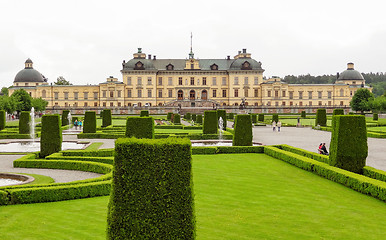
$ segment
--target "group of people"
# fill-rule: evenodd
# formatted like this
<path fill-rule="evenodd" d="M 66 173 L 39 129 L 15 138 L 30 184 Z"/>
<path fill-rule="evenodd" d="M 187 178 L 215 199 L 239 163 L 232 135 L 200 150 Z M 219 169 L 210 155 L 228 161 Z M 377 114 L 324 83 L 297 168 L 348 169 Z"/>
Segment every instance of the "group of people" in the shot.
<path fill-rule="evenodd" d="M 276 130 L 276 126 L 279 133 L 282 125 L 282 124 L 280 120 L 276 123 L 274 120 L 272 123 L 272 127 L 274 132 Z"/>
<path fill-rule="evenodd" d="M 78 122 L 77 118 L 74 122 L 75 129 L 77 130 L 79 125 L 79 129 L 83 129 L 82 128 L 83 123 L 82 120 L 79 120 Z"/>
<path fill-rule="evenodd" d="M 319 148 L 318 147 L 319 154 L 328 155 L 329 155 L 329 154 L 326 148 L 325 143 L 320 143 Z"/>

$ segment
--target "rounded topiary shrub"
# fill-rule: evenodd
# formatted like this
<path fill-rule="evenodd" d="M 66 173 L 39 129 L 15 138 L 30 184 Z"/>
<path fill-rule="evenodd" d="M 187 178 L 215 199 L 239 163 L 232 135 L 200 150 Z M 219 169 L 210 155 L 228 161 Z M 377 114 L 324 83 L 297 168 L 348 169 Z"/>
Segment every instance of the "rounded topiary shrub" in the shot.
<path fill-rule="evenodd" d="M 260 113 L 262 114 L 258 114 L 258 121 L 260 122 L 264 122 L 264 114 Z"/>
<path fill-rule="evenodd" d="M 330 149 L 329 164 L 355 173 L 361 173 L 363 168 L 366 164 L 366 160 L 368 153 L 366 122 L 364 116 L 337 115 L 333 116 Z"/>
<path fill-rule="evenodd" d="M 179 114 L 173 114 L 173 123 L 176 124 L 181 124 L 181 118 Z"/>
<path fill-rule="evenodd" d="M 203 130 L 203 134 L 217 134 L 218 132 L 218 126 L 217 111 L 213 110 L 209 111 L 205 111 L 204 114 Z"/>
<path fill-rule="evenodd" d="M 203 120 L 203 118 L 201 114 L 200 114 L 196 116 L 198 117 L 197 118 L 196 123 L 201 124 L 202 124 Z"/>
<path fill-rule="evenodd" d="M 228 118 L 229 119 L 233 120 L 234 118 L 234 113 L 229 113 Z"/>
<path fill-rule="evenodd" d="M 149 117 L 149 111 L 147 110 L 141 110 L 140 115 L 140 117 Z"/>
<path fill-rule="evenodd" d="M 187 113 L 184 115 L 184 119 L 189 120 L 191 120 L 191 113 Z"/>
<path fill-rule="evenodd" d="M 344 109 L 334 109 L 333 111 L 333 115 L 344 115 Z"/>
<path fill-rule="evenodd" d="M 378 121 L 378 113 L 373 113 L 373 119 L 374 121 Z"/>
<path fill-rule="evenodd" d="M 234 132 L 233 140 L 232 145 L 235 146 L 252 146 L 252 124 L 251 117 L 248 115 L 237 115 L 235 119 Z"/>
<path fill-rule="evenodd" d="M 151 117 L 128 117 L 126 123 L 126 130 L 125 135 L 126 137 L 145 138 L 154 138 L 154 119 Z"/>
<path fill-rule="evenodd" d="M 255 114 L 251 114 L 251 119 L 252 123 L 256 123 L 257 121 L 257 115 Z"/>
<path fill-rule="evenodd" d="M 167 115 L 167 120 L 170 121 L 171 121 L 173 113 L 172 112 L 168 112 Z"/>
<path fill-rule="evenodd" d="M 112 116 L 111 109 L 105 109 L 103 110 L 102 119 L 102 127 L 106 127 L 111 125 L 112 123 Z"/>
<path fill-rule="evenodd" d="M 54 153 L 57 152 L 61 151 L 62 147 L 62 136 L 61 123 L 59 114 L 56 114 L 52 115 L 43 115 L 42 118 L 41 136 L 40 145 L 40 152 L 39 157 L 44 158 L 49 155 Z"/>
<path fill-rule="evenodd" d="M 83 129 L 83 133 L 96 133 L 96 112 L 94 111 L 86 111 L 85 114 L 84 124 Z M 106 110 L 102 111 L 105 112 L 105 111 Z"/>
<path fill-rule="evenodd" d="M 68 110 L 63 110 L 62 112 L 62 116 L 61 120 L 62 120 L 61 122 L 62 126 L 66 126 L 70 124 L 69 123 L 68 115 L 70 111 Z"/>
<path fill-rule="evenodd" d="M 30 112 L 24 111 L 23 110 L 20 114 L 19 119 L 19 134 L 30 134 L 30 123 L 31 119 Z"/>
<path fill-rule="evenodd" d="M 0 130 L 3 130 L 5 128 L 6 124 L 6 112 L 4 110 L 0 110 Z"/>
<path fill-rule="evenodd" d="M 301 114 L 301 118 L 306 118 L 306 111 L 302 111 Z"/>
<path fill-rule="evenodd" d="M 196 114 L 192 114 L 192 119 L 195 123 L 197 120 L 197 115 Z"/>
<path fill-rule="evenodd" d="M 223 129 L 221 130 L 226 130 L 227 125 L 227 121 L 226 112 L 225 110 L 217 110 L 217 117 L 219 121 L 220 117 L 223 119 Z"/>
<path fill-rule="evenodd" d="M 279 121 L 279 117 L 278 114 L 273 114 L 272 117 L 272 122 L 275 121 L 277 123 Z"/>
<path fill-rule="evenodd" d="M 326 111 L 326 109 L 318 109 L 316 114 L 315 125 L 315 126 L 319 125 L 322 126 L 326 126 L 327 122 Z"/>
<path fill-rule="evenodd" d="M 191 240 L 195 239 L 195 222 L 192 168 L 191 145 L 189 139 L 168 138 L 164 139 L 131 139 L 117 139 L 115 145 L 115 156 L 110 198 L 107 217 L 107 239 L 113 240 L 120 239 L 178 239 Z"/>

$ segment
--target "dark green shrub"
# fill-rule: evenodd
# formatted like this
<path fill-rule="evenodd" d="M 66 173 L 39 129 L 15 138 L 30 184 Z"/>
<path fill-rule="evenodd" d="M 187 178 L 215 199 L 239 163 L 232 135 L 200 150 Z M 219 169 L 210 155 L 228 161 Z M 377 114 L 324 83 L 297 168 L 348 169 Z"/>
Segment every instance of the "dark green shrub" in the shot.
<path fill-rule="evenodd" d="M 337 167 L 353 172 L 357 173 L 361 173 L 363 168 L 366 164 L 366 158 L 368 154 L 367 137 L 365 116 L 361 116 L 335 115 L 337 116 L 333 116 L 332 125 L 332 131 L 331 136 L 329 164 L 333 166 Z"/>
<path fill-rule="evenodd" d="M 69 125 L 68 113 L 69 115 L 70 111 L 68 110 L 63 110 L 62 113 L 62 119 L 61 117 L 62 123 L 61 121 L 62 126 L 66 126 Z"/>
<path fill-rule="evenodd" d="M 57 113 L 52 115 L 43 115 L 42 118 L 41 136 L 40 145 L 40 157 L 43 158 L 53 153 L 61 151 L 62 143 L 62 135 L 60 117 Z"/>
<path fill-rule="evenodd" d="M 187 113 L 184 115 L 184 119 L 189 120 L 191 120 L 191 113 Z"/>
<path fill-rule="evenodd" d="M 112 118 L 111 109 L 105 109 L 103 110 L 102 119 L 102 127 L 106 127 L 112 125 Z"/>
<path fill-rule="evenodd" d="M 85 114 L 84 124 L 83 129 L 83 133 L 96 133 L 96 112 L 94 111 L 86 111 Z M 106 110 L 102 111 L 105 112 L 105 111 Z"/>
<path fill-rule="evenodd" d="M 72 125 L 75 121 L 75 120 L 79 121 L 80 119 L 80 117 L 73 116 L 72 119 Z"/>
<path fill-rule="evenodd" d="M 227 121 L 226 112 L 225 110 L 217 110 L 217 117 L 219 121 L 220 117 L 223 119 L 223 129 L 221 130 L 226 130 L 227 125 Z"/>
<path fill-rule="evenodd" d="M 256 123 L 257 121 L 257 115 L 255 114 L 251 114 L 251 119 L 252 123 Z"/>
<path fill-rule="evenodd" d="M 218 132 L 218 126 L 217 111 L 213 110 L 211 111 L 205 111 L 204 114 L 203 133 L 204 134 L 217 134 Z"/>
<path fill-rule="evenodd" d="M 264 114 L 260 113 L 262 114 L 258 114 L 258 121 L 260 122 L 264 122 Z"/>
<path fill-rule="evenodd" d="M 307 112 L 303 111 L 301 113 L 301 118 L 306 118 L 306 113 Z"/>
<path fill-rule="evenodd" d="M 31 119 L 30 112 L 24 111 L 23 110 L 20 114 L 19 119 L 19 134 L 30 134 L 30 123 Z"/>
<path fill-rule="evenodd" d="M 167 115 L 167 120 L 170 121 L 172 117 L 173 113 L 172 112 L 168 112 Z"/>
<path fill-rule="evenodd" d="M 4 110 L 0 110 L 0 130 L 1 130 L 5 129 L 6 123 L 6 112 Z"/>
<path fill-rule="evenodd" d="M 279 121 L 279 117 L 278 114 L 274 113 L 272 116 L 272 122 L 275 121 L 277 123 Z"/>
<path fill-rule="evenodd" d="M 373 119 L 374 121 L 378 121 L 378 113 L 373 113 Z"/>
<path fill-rule="evenodd" d="M 327 122 L 326 111 L 326 109 L 318 109 L 316 114 L 315 125 L 315 126 L 319 125 L 322 126 L 326 126 Z"/>
<path fill-rule="evenodd" d="M 191 154 L 191 142 L 187 139 L 163 139 L 155 140 L 130 138 L 132 139 L 120 139 L 116 140 L 112 189 L 110 197 L 109 208 L 107 220 L 107 239 L 195 239 L 195 224 Z"/>
<path fill-rule="evenodd" d="M 344 109 L 334 109 L 333 111 L 333 115 L 344 115 Z"/>
<path fill-rule="evenodd" d="M 147 110 L 141 110 L 140 115 L 140 117 L 149 117 L 149 111 Z"/>
<path fill-rule="evenodd" d="M 181 124 L 181 118 L 179 114 L 173 114 L 173 123 L 176 124 Z"/>
<path fill-rule="evenodd" d="M 237 115 L 235 120 L 235 124 L 234 129 L 235 129 L 233 139 L 233 146 L 252 146 L 252 126 L 251 117 L 248 115 Z"/>
<path fill-rule="evenodd" d="M 202 122 L 202 115 L 200 114 L 198 115 L 197 116 L 197 120 L 195 121 L 199 124 L 202 124 L 203 120 Z"/>
<path fill-rule="evenodd" d="M 127 119 L 125 136 L 127 137 L 146 138 L 154 138 L 154 121 L 152 117 L 128 117 Z"/>
<path fill-rule="evenodd" d="M 197 119 L 197 115 L 196 114 L 192 114 L 192 119 L 195 123 Z"/>
<path fill-rule="evenodd" d="M 234 113 L 229 113 L 228 118 L 232 120 L 234 119 Z"/>
<path fill-rule="evenodd" d="M 103 118 L 103 110 L 101 110 L 100 113 L 100 118 Z"/>

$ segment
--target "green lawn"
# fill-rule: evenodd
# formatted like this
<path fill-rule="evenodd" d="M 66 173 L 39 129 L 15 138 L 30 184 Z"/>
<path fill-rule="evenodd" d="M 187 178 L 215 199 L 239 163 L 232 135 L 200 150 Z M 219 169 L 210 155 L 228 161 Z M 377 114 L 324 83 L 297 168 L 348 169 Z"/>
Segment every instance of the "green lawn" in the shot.
<path fill-rule="evenodd" d="M 304 126 L 314 126 L 315 124 L 315 119 L 304 119 L 300 118 L 300 123 Z M 296 125 L 297 123 L 297 119 L 283 119 L 279 118 L 279 119 L 283 124 L 287 124 Z M 327 126 L 331 126 L 331 119 L 327 119 Z"/>
<path fill-rule="evenodd" d="M 202 134 L 203 132 L 203 130 L 201 129 L 155 129 L 155 133 L 171 133 L 169 134 L 178 133 L 185 133 L 198 134 Z"/>
<path fill-rule="evenodd" d="M 363 195 L 336 183 L 332 182 L 283 162 L 262 154 L 224 154 L 220 155 L 193 155 L 193 171 L 196 215 L 197 225 L 197 239 L 360 239 L 383 239 L 386 232 L 386 204 L 371 197 Z M 6 206 L 0 207 L 0 239 L 4 240 L 11 239 L 105 239 L 106 220 L 108 197 L 95 198 L 49 203 Z"/>
<path fill-rule="evenodd" d="M 386 133 L 386 126 L 382 126 L 384 127 L 368 127 L 367 130 L 370 131 L 382 131 Z"/>

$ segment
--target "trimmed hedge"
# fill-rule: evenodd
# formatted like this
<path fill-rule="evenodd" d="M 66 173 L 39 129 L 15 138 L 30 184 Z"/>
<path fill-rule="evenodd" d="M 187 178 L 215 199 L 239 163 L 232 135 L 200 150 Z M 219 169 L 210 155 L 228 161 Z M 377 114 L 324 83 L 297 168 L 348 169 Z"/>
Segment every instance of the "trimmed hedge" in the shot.
<path fill-rule="evenodd" d="M 257 121 L 257 115 L 255 114 L 251 114 L 251 119 L 252 123 L 256 123 Z"/>
<path fill-rule="evenodd" d="M 141 110 L 140 115 L 140 117 L 149 117 L 149 111 L 147 110 Z"/>
<path fill-rule="evenodd" d="M 373 113 L 373 119 L 374 121 L 378 121 L 378 113 Z"/>
<path fill-rule="evenodd" d="M 260 122 L 264 122 L 264 114 L 258 114 L 258 121 Z"/>
<path fill-rule="evenodd" d="M 196 119 L 197 117 L 196 123 L 201 124 L 202 124 L 203 121 L 202 120 L 203 118 L 201 114 L 197 115 Z"/>
<path fill-rule="evenodd" d="M 327 109 L 318 109 L 316 114 L 315 125 L 316 126 L 318 125 L 323 126 L 325 127 L 327 123 L 326 110 Z"/>
<path fill-rule="evenodd" d="M 187 113 L 184 115 L 184 119 L 189 120 L 191 120 L 191 113 Z"/>
<path fill-rule="evenodd" d="M 69 115 L 70 111 L 68 110 L 63 110 L 62 113 L 61 122 L 61 126 L 65 126 L 69 125 L 68 113 Z"/>
<path fill-rule="evenodd" d="M 172 118 L 173 113 L 172 112 L 168 112 L 167 115 L 167 119 L 169 122 Z"/>
<path fill-rule="evenodd" d="M 237 115 L 235 120 L 235 124 L 234 129 L 235 129 L 233 139 L 233 146 L 252 146 L 252 126 L 251 117 L 248 115 Z"/>
<path fill-rule="evenodd" d="M 1 130 L 5 129 L 6 123 L 6 112 L 4 110 L 0 110 L 0 130 Z"/>
<path fill-rule="evenodd" d="M 173 123 L 176 124 L 181 124 L 181 119 L 180 114 L 173 114 Z"/>
<path fill-rule="evenodd" d="M 344 115 L 344 109 L 334 109 L 333 112 L 333 116 L 336 115 Z"/>
<path fill-rule="evenodd" d="M 301 118 L 306 118 L 306 111 L 302 111 L 301 114 Z"/>
<path fill-rule="evenodd" d="M 96 112 L 94 111 L 86 111 L 85 114 L 84 124 L 83 129 L 83 133 L 96 133 Z M 105 114 L 106 110 L 105 112 L 106 108 L 103 112 Z"/>
<path fill-rule="evenodd" d="M 22 111 L 20 114 L 19 119 L 19 134 L 30 134 L 30 125 L 31 119 L 30 112 L 26 111 Z"/>
<path fill-rule="evenodd" d="M 106 127 L 112 125 L 112 118 L 111 109 L 104 109 L 102 113 L 102 127 Z"/>
<path fill-rule="evenodd" d="M 233 120 L 234 118 L 234 113 L 229 113 L 228 116 L 229 119 Z"/>
<path fill-rule="evenodd" d="M 314 173 L 318 175 L 333 181 L 341 184 L 361 193 L 365 194 L 370 195 L 383 201 L 386 201 L 386 183 L 381 181 L 370 178 L 335 167 L 329 165 L 294 153 L 287 152 L 272 146 L 264 146 L 264 153 L 275 158 L 282 160 L 303 169 Z"/>
<path fill-rule="evenodd" d="M 126 126 L 126 130 L 125 135 L 126 137 L 147 138 L 154 138 L 154 121 L 152 117 L 127 117 Z"/>
<path fill-rule="evenodd" d="M 120 139 L 116 141 L 112 189 L 110 197 L 108 216 L 107 239 L 195 239 L 195 222 L 193 192 L 191 146 L 190 141 L 186 139 L 169 139 L 155 140 L 130 138 L 132 139 Z"/>
<path fill-rule="evenodd" d="M 277 123 L 279 120 L 279 115 L 275 113 L 272 115 L 272 122 L 275 121 Z"/>
<path fill-rule="evenodd" d="M 217 110 L 217 118 L 219 122 L 220 116 L 223 120 L 223 129 L 221 130 L 226 130 L 227 124 L 227 118 L 226 111 L 224 110 Z"/>
<path fill-rule="evenodd" d="M 197 115 L 196 114 L 192 114 L 192 119 L 195 123 L 197 119 Z"/>
<path fill-rule="evenodd" d="M 233 147 L 227 146 L 220 146 L 214 147 L 216 146 L 211 146 L 209 147 L 192 147 L 192 153 L 193 155 L 206 154 L 225 154 L 246 153 L 264 153 L 264 146 L 231 146 Z"/>
<path fill-rule="evenodd" d="M 83 150 L 71 150 L 61 151 L 62 155 L 65 156 L 82 156 L 101 157 L 107 157 L 114 156 L 114 149 L 101 149 L 93 151 Z"/>
<path fill-rule="evenodd" d="M 61 126 L 60 117 L 57 113 L 52 115 L 43 115 L 42 118 L 41 136 L 40 145 L 40 157 L 43 158 L 53 153 L 58 152 L 61 150 L 62 146 L 62 133 Z"/>
<path fill-rule="evenodd" d="M 204 134 L 217 134 L 218 132 L 218 124 L 217 111 L 213 110 L 209 111 L 205 111 L 204 114 L 203 133 Z"/>
<path fill-rule="evenodd" d="M 366 164 L 366 158 L 368 154 L 366 123 L 365 116 L 335 115 L 332 120 L 332 128 L 330 148 L 330 165 L 344 169 L 350 171 L 357 173 L 361 173 L 363 168 Z"/>

